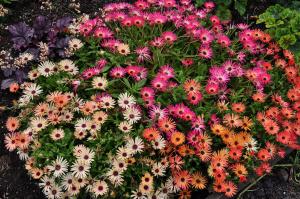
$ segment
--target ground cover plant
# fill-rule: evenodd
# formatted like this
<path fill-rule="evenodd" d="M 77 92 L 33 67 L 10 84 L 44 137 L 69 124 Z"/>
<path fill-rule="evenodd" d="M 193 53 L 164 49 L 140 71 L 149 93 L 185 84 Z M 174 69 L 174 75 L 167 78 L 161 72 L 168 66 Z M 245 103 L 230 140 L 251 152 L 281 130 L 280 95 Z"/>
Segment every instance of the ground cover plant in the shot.
<path fill-rule="evenodd" d="M 86 195 L 107 198 L 168 198 L 176 194 L 181 198 L 189 198 L 192 191 L 213 187 L 213 191 L 223 193 L 228 197 L 232 197 L 237 193 L 237 183 L 247 181 L 247 177 L 253 173 L 260 175 L 271 172 L 269 161 L 276 157 L 285 157 L 284 147 L 299 148 L 297 140 L 299 133 L 299 83 L 298 70 L 291 52 L 280 48 L 267 33 L 257 29 L 252 29 L 246 24 L 231 26 L 222 23 L 220 19 L 212 13 L 215 6 L 214 2 L 207 2 L 200 8 L 196 8 L 187 0 L 183 0 L 178 4 L 173 0 L 158 1 L 138 1 L 133 4 L 123 3 L 114 3 L 106 5 L 101 16 L 89 19 L 85 17 L 70 26 L 68 32 L 76 34 L 80 39 L 71 45 L 77 50 L 74 59 L 45 60 L 35 65 L 29 73 L 29 81 L 21 85 L 15 84 L 10 85 L 11 92 L 23 92 L 16 107 L 19 114 L 8 118 L 6 125 L 9 132 L 5 138 L 6 147 L 11 151 L 16 149 L 21 159 L 26 160 L 26 168 L 33 178 L 38 180 L 47 198 L 82 197 Z"/>

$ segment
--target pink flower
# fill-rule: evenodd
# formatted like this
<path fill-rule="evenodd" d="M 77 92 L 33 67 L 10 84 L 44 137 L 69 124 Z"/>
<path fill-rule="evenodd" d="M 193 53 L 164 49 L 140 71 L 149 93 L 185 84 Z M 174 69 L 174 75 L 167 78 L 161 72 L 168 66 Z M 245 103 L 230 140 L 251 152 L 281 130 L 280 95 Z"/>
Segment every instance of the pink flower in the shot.
<path fill-rule="evenodd" d="M 138 56 L 137 60 L 138 62 L 142 62 L 146 60 L 146 61 L 150 61 L 151 59 L 150 51 L 148 47 L 140 47 L 136 49 L 135 52 Z"/>
<path fill-rule="evenodd" d="M 123 68 L 121 67 L 114 67 L 110 72 L 110 76 L 114 78 L 123 78 L 125 76 L 126 72 L 127 71 Z"/>
<path fill-rule="evenodd" d="M 139 0 L 135 2 L 135 6 L 142 10 L 149 8 L 149 3 L 145 1 L 141 0 Z"/>
<path fill-rule="evenodd" d="M 214 83 L 208 83 L 205 88 L 206 92 L 209 94 L 214 95 L 218 93 L 219 89 L 219 88 L 218 84 Z"/>
<path fill-rule="evenodd" d="M 209 30 L 205 29 L 201 29 L 199 33 L 199 37 L 202 43 L 205 44 L 210 44 L 213 40 L 214 38 L 212 34 Z"/>
<path fill-rule="evenodd" d="M 186 67 L 191 66 L 193 63 L 194 61 L 192 60 L 194 59 L 189 58 L 181 60 L 181 63 Z"/>
<path fill-rule="evenodd" d="M 218 16 L 214 15 L 210 17 L 210 21 L 215 25 L 216 24 L 220 24 L 220 20 Z"/>
<path fill-rule="evenodd" d="M 108 29 L 109 28 L 100 27 L 98 28 L 94 31 L 94 37 L 98 38 L 107 39 L 112 37 L 113 36 L 113 32 Z"/>
<path fill-rule="evenodd" d="M 152 87 L 160 91 L 165 91 L 167 88 L 167 81 L 163 79 L 160 77 L 155 77 L 151 82 Z"/>
<path fill-rule="evenodd" d="M 161 66 L 159 69 L 159 73 L 164 75 L 166 78 L 167 79 L 173 78 L 175 75 L 174 69 L 170 66 L 168 65 L 163 65 L 165 66 Z"/>
<path fill-rule="evenodd" d="M 231 41 L 228 36 L 221 34 L 222 35 L 218 35 L 217 38 L 217 42 L 223 47 L 229 47 L 231 43 Z"/>
<path fill-rule="evenodd" d="M 163 0 L 164 4 L 163 2 L 164 6 L 164 7 L 169 8 L 176 7 L 177 5 L 176 6 L 176 1 L 174 0 Z"/>
<path fill-rule="evenodd" d="M 160 13 L 157 12 L 152 14 L 149 16 L 150 25 L 161 24 L 163 24 L 167 22 L 167 17 Z"/>
<path fill-rule="evenodd" d="M 149 43 L 153 46 L 158 47 L 162 47 L 164 45 L 164 41 L 163 38 L 159 37 L 156 38 L 152 41 Z"/>
<path fill-rule="evenodd" d="M 130 20 L 132 20 L 132 24 L 136 26 L 136 27 L 140 27 L 144 26 L 145 22 L 143 17 L 139 16 L 135 16 Z"/>
<path fill-rule="evenodd" d="M 205 122 L 203 116 L 197 116 L 196 119 L 195 117 L 193 121 L 192 119 L 192 129 L 197 132 L 203 132 L 205 129 Z"/>
<path fill-rule="evenodd" d="M 202 45 L 199 49 L 199 57 L 206 59 L 211 59 L 213 55 L 213 52 L 211 47 L 207 45 Z"/>
<path fill-rule="evenodd" d="M 171 44 L 178 39 L 177 38 L 176 34 L 174 34 L 174 33 L 170 31 L 167 31 L 162 34 L 162 38 L 168 43 Z"/>
<path fill-rule="evenodd" d="M 187 96 L 188 96 L 187 98 L 189 102 L 193 105 L 195 105 L 199 104 L 199 103 L 202 99 L 203 98 L 201 93 L 198 91 L 196 92 L 189 92 Z"/>
<path fill-rule="evenodd" d="M 168 115 L 168 109 L 165 108 L 161 109 L 160 106 L 154 105 L 150 107 L 149 114 L 151 119 L 155 120 L 159 119 L 163 119 L 167 117 Z"/>
<path fill-rule="evenodd" d="M 123 27 L 129 27 L 133 25 L 133 22 L 130 17 L 126 17 L 128 18 L 123 19 L 121 23 Z"/>
<path fill-rule="evenodd" d="M 143 87 L 140 92 L 142 97 L 145 98 L 154 98 L 155 94 L 155 92 L 153 88 L 149 87 Z"/>
<path fill-rule="evenodd" d="M 208 1 L 204 3 L 204 6 L 205 8 L 210 10 L 214 8 L 215 6 L 214 2 L 210 1 Z"/>

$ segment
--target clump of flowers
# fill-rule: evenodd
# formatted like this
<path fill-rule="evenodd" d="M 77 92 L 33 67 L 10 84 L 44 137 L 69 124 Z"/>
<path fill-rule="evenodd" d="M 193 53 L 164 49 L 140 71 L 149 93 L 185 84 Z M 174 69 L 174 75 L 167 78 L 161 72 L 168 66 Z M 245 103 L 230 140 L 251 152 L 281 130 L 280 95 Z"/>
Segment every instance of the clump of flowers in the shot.
<path fill-rule="evenodd" d="M 251 29 L 245 24 L 240 24 L 235 27 L 225 25 L 213 14 L 214 2 L 206 2 L 203 8 L 196 9 L 189 0 L 181 0 L 179 4 L 172 0 L 150 1 L 137 1 L 133 4 L 123 3 L 113 3 L 105 6 L 103 16 L 85 20 L 70 28 L 79 34 L 85 44 L 76 54 L 76 61 L 65 59 L 58 61 L 43 61 L 29 72 L 30 81 L 20 85 L 23 93 L 17 104 L 21 110 L 18 116 L 8 118 L 6 125 L 9 132 L 5 138 L 6 147 L 11 151 L 16 150 L 22 159 L 26 161 L 26 168 L 33 178 L 40 180 L 40 185 L 47 198 L 75 197 L 85 192 L 95 197 L 144 199 L 145 198 L 169 198 L 174 195 L 188 199 L 193 191 L 212 187 L 215 192 L 223 193 L 228 197 L 233 197 L 237 192 L 237 183 L 247 181 L 248 176 L 254 173 L 261 175 L 271 172 L 270 160 L 285 156 L 284 146 L 299 149 L 298 139 L 300 123 L 299 104 L 300 80 L 292 53 L 286 50 L 282 51 L 269 35 L 258 29 Z"/>

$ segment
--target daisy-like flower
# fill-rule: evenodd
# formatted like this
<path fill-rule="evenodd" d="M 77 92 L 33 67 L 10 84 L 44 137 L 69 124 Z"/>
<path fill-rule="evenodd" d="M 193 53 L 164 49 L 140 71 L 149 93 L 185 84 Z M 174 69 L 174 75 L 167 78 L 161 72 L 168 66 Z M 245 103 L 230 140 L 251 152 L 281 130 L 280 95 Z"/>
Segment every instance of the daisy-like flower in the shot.
<path fill-rule="evenodd" d="M 132 124 L 137 122 L 141 119 L 141 115 L 140 111 L 137 108 L 133 107 L 129 107 L 131 108 L 127 108 L 123 113 L 124 118 Z"/>
<path fill-rule="evenodd" d="M 122 121 L 119 125 L 118 127 L 122 132 L 127 133 L 131 131 L 133 127 L 132 124 L 127 121 Z"/>
<path fill-rule="evenodd" d="M 73 175 L 71 173 L 67 173 L 69 174 L 64 175 L 62 180 L 62 184 L 61 184 L 64 189 L 67 190 L 71 189 L 72 185 L 75 183 L 75 179 Z"/>
<path fill-rule="evenodd" d="M 28 78 L 31 80 L 34 80 L 38 78 L 40 75 L 39 71 L 36 69 L 31 70 L 28 74 Z"/>
<path fill-rule="evenodd" d="M 159 106 L 154 105 L 150 107 L 150 111 L 149 112 L 151 119 L 163 119 L 167 117 L 168 115 L 168 109 L 164 108 L 165 109 L 161 109 L 160 106 Z"/>
<path fill-rule="evenodd" d="M 86 149 L 82 150 L 82 152 L 76 156 L 79 160 L 83 160 L 84 161 L 88 164 L 91 164 L 94 158 L 95 154 L 95 152 L 88 148 L 84 148 Z"/>
<path fill-rule="evenodd" d="M 128 163 L 126 161 L 122 160 L 120 160 L 114 159 L 112 163 L 113 167 L 122 172 L 126 170 L 127 170 Z"/>
<path fill-rule="evenodd" d="M 118 168 L 113 168 L 109 170 L 106 174 L 106 175 L 111 182 L 113 184 L 118 185 L 123 182 L 122 171 L 117 169 Z"/>
<path fill-rule="evenodd" d="M 189 186 L 191 182 L 192 179 L 191 176 L 188 171 L 184 170 L 182 171 L 181 171 L 177 173 L 176 172 L 175 180 L 176 186 L 183 190 L 186 190 Z"/>
<path fill-rule="evenodd" d="M 151 172 L 152 172 L 154 176 L 164 176 L 165 174 L 165 168 L 159 161 L 157 164 L 156 162 L 153 166 L 152 164 L 152 168 Z"/>
<path fill-rule="evenodd" d="M 75 51 L 79 49 L 83 46 L 83 43 L 81 42 L 82 41 L 76 38 L 74 38 L 70 40 L 68 44 L 69 44 L 69 49 L 70 47 L 72 51 Z"/>
<path fill-rule="evenodd" d="M 8 131 L 13 132 L 19 128 L 20 124 L 19 119 L 15 117 L 9 117 L 6 122 L 6 127 Z"/>
<path fill-rule="evenodd" d="M 133 199 L 147 199 L 147 195 L 146 194 L 141 192 L 142 191 L 137 190 L 136 191 L 132 191 L 132 193 L 130 197 Z"/>
<path fill-rule="evenodd" d="M 117 159 L 120 160 L 125 160 L 131 157 L 132 157 L 133 152 L 132 149 L 131 149 L 124 147 L 119 147 L 117 151 Z"/>
<path fill-rule="evenodd" d="M 78 131 L 86 131 L 90 129 L 91 125 L 91 121 L 89 119 L 85 118 L 80 118 L 82 119 L 77 120 L 75 124 L 75 129 Z"/>
<path fill-rule="evenodd" d="M 63 129 L 54 129 L 51 134 L 50 137 L 55 141 L 59 140 L 64 138 L 64 133 Z"/>
<path fill-rule="evenodd" d="M 55 186 L 55 179 L 50 177 L 46 175 L 42 177 L 39 184 L 40 187 L 43 188 L 44 193 L 45 192 L 50 191 L 51 188 L 54 184 Z"/>
<path fill-rule="evenodd" d="M 171 176 L 167 179 L 166 184 L 166 188 L 167 188 L 169 192 L 173 193 L 177 193 L 180 189 L 177 185 L 173 177 Z"/>
<path fill-rule="evenodd" d="M 108 114 L 102 111 L 98 111 L 94 113 L 92 117 L 93 117 L 93 122 L 97 123 L 95 124 L 100 124 L 100 125 L 104 124 L 108 117 Z"/>
<path fill-rule="evenodd" d="M 202 45 L 199 49 L 199 54 L 198 54 L 200 58 L 209 59 L 211 59 L 213 55 L 213 52 L 211 47 L 207 45 Z"/>
<path fill-rule="evenodd" d="M 140 47 L 136 49 L 135 52 L 138 55 L 138 59 L 137 57 L 138 62 L 148 61 L 152 60 L 151 59 L 150 51 L 148 47 Z"/>
<path fill-rule="evenodd" d="M 158 138 L 152 141 L 151 142 L 152 147 L 155 149 L 161 150 L 165 148 L 166 144 L 166 140 L 161 136 L 158 137 Z"/>
<path fill-rule="evenodd" d="M 92 187 L 92 190 L 96 197 L 104 195 L 108 192 L 108 189 L 109 191 L 107 183 L 105 181 L 101 181 L 97 180 L 98 181 L 95 181 Z"/>
<path fill-rule="evenodd" d="M 87 177 L 88 174 L 90 169 L 90 164 L 87 163 L 87 162 L 80 159 L 78 160 L 76 160 L 73 164 L 71 168 L 72 174 L 76 177 L 80 178 L 84 178 Z"/>
<path fill-rule="evenodd" d="M 125 56 L 129 54 L 130 54 L 130 49 L 128 44 L 124 44 L 122 43 L 117 46 L 117 50 L 121 55 L 125 55 Z"/>
<path fill-rule="evenodd" d="M 133 96 L 126 92 L 121 94 L 120 94 L 118 98 L 118 104 L 121 108 L 125 109 L 129 108 L 134 105 L 136 104 L 136 100 Z"/>
<path fill-rule="evenodd" d="M 43 76 L 47 77 L 53 74 L 56 67 L 56 64 L 53 62 L 49 61 L 45 61 L 41 63 L 40 64 L 37 69 L 39 73 Z"/>
<path fill-rule="evenodd" d="M 108 85 L 108 82 L 106 78 L 104 77 L 94 77 L 92 83 L 93 88 L 103 90 L 105 90 Z"/>
<path fill-rule="evenodd" d="M 50 170 L 53 171 L 53 175 L 56 177 L 60 177 L 61 176 L 68 171 L 68 162 L 61 157 L 56 157 L 58 158 L 54 161 L 52 163 L 49 167 Z"/>
<path fill-rule="evenodd" d="M 75 66 L 75 65 L 73 61 L 68 59 L 63 59 L 65 60 L 61 60 L 58 64 L 59 68 L 59 70 L 69 72 L 76 67 Z"/>
<path fill-rule="evenodd" d="M 34 83 L 31 84 L 25 87 L 24 91 L 23 91 L 25 95 L 29 97 L 30 99 L 34 99 L 32 98 L 38 96 L 43 92 L 42 87 Z"/>
<path fill-rule="evenodd" d="M 111 96 L 107 95 L 108 96 L 101 97 L 100 104 L 101 104 L 101 108 L 107 109 L 111 109 L 114 108 L 115 104 L 115 101 Z"/>
<path fill-rule="evenodd" d="M 49 191 L 44 192 L 47 198 L 52 199 L 56 199 L 61 198 L 61 197 L 63 193 L 61 187 L 57 186 L 59 185 L 54 184 L 50 189 Z"/>
<path fill-rule="evenodd" d="M 42 117 L 34 117 L 36 118 L 32 118 L 30 123 L 30 127 L 36 132 L 40 132 L 42 130 L 47 127 L 48 123 L 47 120 Z"/>
<path fill-rule="evenodd" d="M 138 137 L 133 138 L 135 139 L 130 138 L 126 144 L 126 146 L 125 147 L 131 150 L 132 150 L 133 154 L 137 153 L 142 152 L 144 148 L 144 144 L 142 139 Z"/>

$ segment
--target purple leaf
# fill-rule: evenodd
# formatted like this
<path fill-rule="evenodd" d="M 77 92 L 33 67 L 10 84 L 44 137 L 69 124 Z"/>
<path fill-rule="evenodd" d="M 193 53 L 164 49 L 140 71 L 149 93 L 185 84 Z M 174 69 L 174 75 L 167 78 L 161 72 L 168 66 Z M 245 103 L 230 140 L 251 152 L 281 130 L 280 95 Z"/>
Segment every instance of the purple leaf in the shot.
<path fill-rule="evenodd" d="M 72 18 L 70 17 L 64 17 L 62 18 L 57 20 L 56 24 L 56 28 L 60 31 L 62 31 L 70 25 L 72 21 Z"/>
<path fill-rule="evenodd" d="M 13 46 L 16 50 L 20 50 L 23 47 L 27 47 L 31 41 L 32 38 L 34 33 L 34 30 L 27 25 L 26 23 L 22 22 L 19 23 L 14 25 L 10 25 L 8 28 L 9 31 L 12 37 L 12 40 L 14 44 Z"/>
<path fill-rule="evenodd" d="M 6 69 L 2 69 L 4 76 L 7 77 L 11 76 L 13 73 L 14 69 L 10 68 L 4 68 Z"/>
<path fill-rule="evenodd" d="M 25 72 L 21 70 L 17 70 L 15 73 L 17 82 L 19 83 L 23 83 L 24 79 L 28 78 L 27 77 L 26 73 Z"/>
<path fill-rule="evenodd" d="M 9 88 L 10 84 L 14 83 L 15 81 L 12 79 L 6 79 L 2 81 L 1 84 L 1 89 L 4 89 L 2 90 Z"/>
<path fill-rule="evenodd" d="M 43 37 L 45 33 L 47 33 L 51 27 L 51 23 L 50 22 L 47 18 L 48 17 L 42 16 L 38 16 L 35 20 L 33 24 L 33 27 L 35 31 L 35 37 L 40 38 L 42 38 Z"/>

